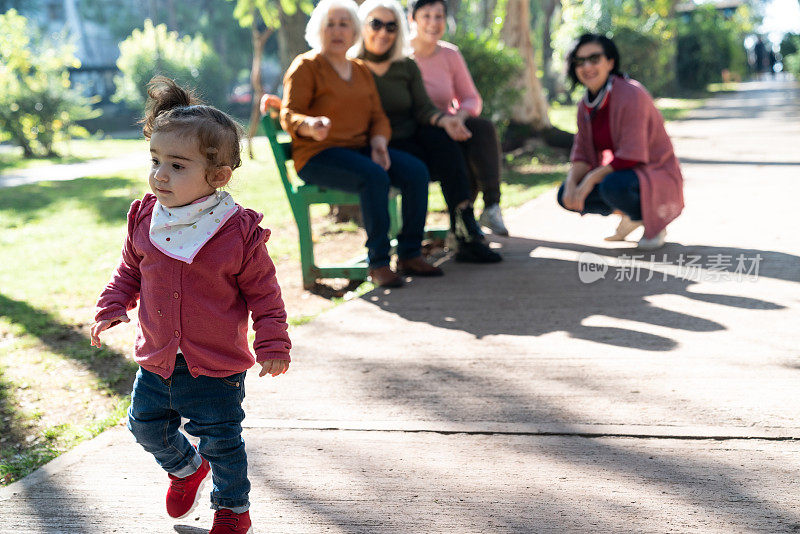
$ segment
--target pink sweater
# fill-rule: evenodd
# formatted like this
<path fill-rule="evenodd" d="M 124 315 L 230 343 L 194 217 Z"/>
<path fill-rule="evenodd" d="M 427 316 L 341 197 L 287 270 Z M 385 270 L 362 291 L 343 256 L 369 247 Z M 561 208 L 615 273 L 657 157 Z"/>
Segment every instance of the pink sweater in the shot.
<path fill-rule="evenodd" d="M 435 52 L 429 57 L 414 57 L 420 69 L 426 89 L 431 100 L 440 110 L 451 113 L 463 109 L 473 116 L 478 116 L 482 109 L 482 100 L 467 67 L 466 63 L 457 46 L 444 41 L 439 41 Z"/>
<path fill-rule="evenodd" d="M 236 212 L 202 248 L 190 265 L 166 256 L 151 243 L 149 236 L 150 219 L 156 199 L 153 194 L 146 194 L 143 199 L 133 201 L 128 216 L 128 231 L 120 263 L 98 300 L 95 320 L 99 321 L 122 316 L 139 302 L 139 320 L 136 333 L 134 360 L 143 368 L 166 378 L 172 374 L 178 348 L 182 351 L 192 376 L 223 377 L 246 370 L 255 363 L 270 359 L 289 360 L 291 344 L 287 331 L 286 314 L 275 274 L 275 268 L 264 245 L 271 232 L 258 227 L 263 215 L 239 206 Z M 255 336 L 255 359 L 250 351 L 247 338 L 248 310 L 252 313 Z"/>
<path fill-rule="evenodd" d="M 663 119 L 646 89 L 638 82 L 614 76 L 613 85 L 609 98 L 610 127 L 615 157 L 626 160 L 642 162 L 633 167 L 639 180 L 644 231 L 644 237 L 651 239 L 682 213 L 683 205 L 683 177 L 671 142 L 665 129 Z M 593 169 L 601 164 L 602 155 L 595 145 L 589 113 L 585 106 L 579 106 L 577 121 L 578 127 L 571 153 L 570 160 L 587 162 Z"/>

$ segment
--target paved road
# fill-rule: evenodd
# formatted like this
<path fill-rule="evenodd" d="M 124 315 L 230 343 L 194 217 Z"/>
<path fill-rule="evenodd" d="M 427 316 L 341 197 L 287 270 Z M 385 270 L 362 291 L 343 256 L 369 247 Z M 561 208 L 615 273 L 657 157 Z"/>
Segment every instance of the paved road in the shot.
<path fill-rule="evenodd" d="M 740 93 L 722 95 L 670 129 L 686 174 L 686 211 L 669 229 L 668 245 L 653 255 L 634 259 L 633 243 L 609 244 L 601 238 L 613 230 L 614 221 L 595 216 L 580 217 L 557 208 L 552 192 L 508 215 L 512 238 L 496 240 L 507 260 L 492 267 L 445 263 L 446 278 L 415 281 L 399 291 L 375 291 L 294 330 L 294 363 L 290 373 L 276 380 L 248 378 L 246 438 L 254 486 L 252 514 L 257 532 L 303 533 L 656 532 L 800 532 L 800 424 L 798 420 L 800 372 L 797 326 L 800 320 L 800 235 L 795 230 L 796 183 L 800 162 L 800 87 L 794 83 L 746 83 Z M 160 510 L 166 478 L 120 427 L 71 451 L 24 480 L 0 491 L 0 532 L 204 532 L 212 513 L 205 507 L 175 524 Z"/>

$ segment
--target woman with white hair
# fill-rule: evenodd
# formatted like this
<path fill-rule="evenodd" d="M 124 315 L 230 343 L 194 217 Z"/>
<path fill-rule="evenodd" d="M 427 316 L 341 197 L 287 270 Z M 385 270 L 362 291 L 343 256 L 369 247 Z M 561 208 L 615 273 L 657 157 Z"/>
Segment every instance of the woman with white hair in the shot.
<path fill-rule="evenodd" d="M 322 0 L 313 11 L 306 29 L 306 40 L 313 49 L 296 57 L 284 77 L 284 93 L 281 112 L 281 124 L 292 137 L 292 153 L 297 174 L 308 183 L 358 193 L 366 232 L 370 277 L 377 286 L 400 287 L 403 281 L 390 267 L 390 255 L 388 199 L 390 185 L 400 189 L 402 196 L 402 229 L 397 238 L 398 269 L 405 274 L 421 276 L 438 276 L 443 272 L 421 258 L 421 245 L 426 217 L 429 174 L 424 164 L 409 154 L 387 147 L 392 128 L 382 108 L 371 73 L 362 62 L 347 58 L 347 51 L 359 41 L 357 6 L 352 0 Z"/>
<path fill-rule="evenodd" d="M 389 119 L 393 132 L 390 147 L 408 152 L 425 162 L 433 179 L 440 181 L 450 215 L 451 230 L 455 235 L 457 246 L 455 257 L 456 261 L 480 263 L 494 263 L 502 260 L 502 256 L 490 249 L 474 216 L 467 164 L 458 142 L 469 138 L 470 133 L 460 120 L 437 109 L 427 95 L 420 71 L 410 54 L 407 26 L 402 8 L 396 0 L 368 0 L 360 6 L 358 13 L 361 20 L 362 43 L 356 47 L 358 57 L 362 59 L 373 73 L 381 103 Z"/>

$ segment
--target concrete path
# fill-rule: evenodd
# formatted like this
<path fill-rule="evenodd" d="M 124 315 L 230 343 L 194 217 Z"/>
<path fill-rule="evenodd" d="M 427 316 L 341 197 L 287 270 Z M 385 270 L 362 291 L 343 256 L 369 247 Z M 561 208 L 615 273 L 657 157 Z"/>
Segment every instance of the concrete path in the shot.
<path fill-rule="evenodd" d="M 800 162 L 800 86 L 788 83 L 751 83 L 738 93 L 719 96 L 686 120 L 669 125 L 686 175 L 686 211 L 670 228 L 668 246 L 636 259 L 632 243 L 604 243 L 616 222 L 596 216 L 581 217 L 558 209 L 552 192 L 508 215 L 512 238 L 497 240 L 507 261 L 490 267 L 445 263 L 445 279 L 418 279 L 399 291 L 375 291 L 295 330 L 292 371 L 277 380 L 248 376 L 246 433 L 253 485 L 251 513 L 259 533 L 742 532 L 800 532 L 800 352 L 796 325 L 800 324 L 800 242 L 795 213 Z M 203 506 L 185 520 L 171 521 L 161 509 L 167 478 L 121 427 L 73 450 L 27 478 L 0 491 L 0 532 L 206 532 L 213 512 Z"/>
<path fill-rule="evenodd" d="M 0 174 L 0 188 L 17 186 L 44 181 L 63 181 L 92 176 L 102 175 L 134 168 L 150 166 L 150 156 L 148 152 L 144 151 L 118 157 L 97 159 L 79 163 L 50 165 L 42 167 L 33 167 Z"/>

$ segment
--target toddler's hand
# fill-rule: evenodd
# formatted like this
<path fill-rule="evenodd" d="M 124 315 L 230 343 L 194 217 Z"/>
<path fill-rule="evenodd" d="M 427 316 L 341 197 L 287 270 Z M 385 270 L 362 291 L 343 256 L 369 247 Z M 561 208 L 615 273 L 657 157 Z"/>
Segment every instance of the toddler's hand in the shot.
<path fill-rule="evenodd" d="M 127 315 L 123 315 L 116 318 L 95 322 L 91 328 L 91 345 L 100 348 L 101 344 L 99 337 L 100 333 L 109 328 L 113 324 L 117 322 L 131 322 Z"/>
<path fill-rule="evenodd" d="M 259 373 L 259 378 L 269 374 L 274 377 L 284 373 L 289 369 L 290 362 L 285 360 L 278 360 L 275 359 L 271 360 L 266 360 L 260 363 L 262 369 Z"/>

